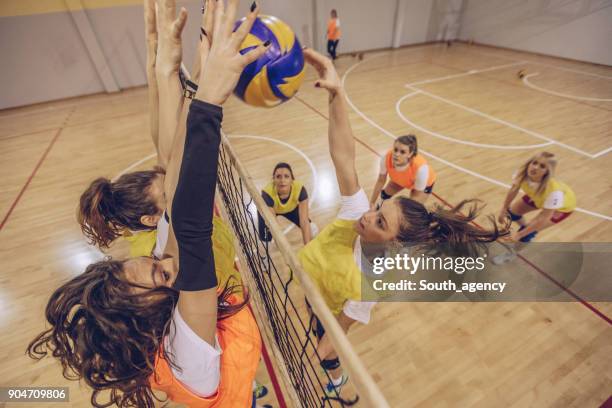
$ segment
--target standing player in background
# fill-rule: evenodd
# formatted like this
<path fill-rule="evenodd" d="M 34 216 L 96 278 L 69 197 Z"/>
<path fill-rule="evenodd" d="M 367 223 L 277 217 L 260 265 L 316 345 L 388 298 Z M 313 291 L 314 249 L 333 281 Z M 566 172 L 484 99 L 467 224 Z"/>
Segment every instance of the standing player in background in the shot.
<path fill-rule="evenodd" d="M 336 53 L 341 34 L 340 27 L 340 21 L 336 9 L 332 9 L 330 18 L 327 25 L 327 51 L 333 61 L 338 57 Z"/>
<path fill-rule="evenodd" d="M 302 233 L 303 243 L 307 244 L 316 232 L 316 227 L 310 220 L 309 215 L 308 194 L 303 184 L 295 179 L 291 166 L 287 163 L 281 162 L 275 166 L 273 173 L 272 180 L 262 191 L 262 197 L 268 207 L 273 211 L 274 215 L 281 215 L 300 228 Z M 258 214 L 259 235 L 261 240 L 268 242 L 271 240 L 271 235 L 262 217 Z"/>
<path fill-rule="evenodd" d="M 494 264 L 501 264 L 513 260 L 516 256 L 516 251 L 520 250 L 524 245 L 534 239 L 538 232 L 559 223 L 571 215 L 576 206 L 576 197 L 571 188 L 565 184 L 553 178 L 554 173 L 557 165 L 557 161 L 554 154 L 547 152 L 541 152 L 532 157 L 520 167 L 513 177 L 513 184 L 506 197 L 498 217 L 500 223 L 508 218 L 519 224 L 519 230 L 511 234 L 511 239 L 517 243 L 514 249 L 509 252 L 493 257 Z M 536 210 L 541 210 L 530 222 L 524 220 L 523 215 Z M 520 189 L 525 193 L 522 198 L 513 202 Z"/>
<path fill-rule="evenodd" d="M 434 170 L 430 167 L 425 158 L 418 154 L 417 141 L 415 135 L 405 135 L 397 138 L 393 145 L 393 149 L 389 150 L 385 156 L 381 157 L 379 176 L 375 185 L 373 191 L 370 201 L 370 207 L 375 209 L 379 194 L 382 201 L 389 199 L 404 188 L 410 190 L 410 198 L 424 204 L 431 195 L 436 178 Z M 383 186 L 387 180 L 387 174 L 390 179 L 383 190 Z"/>

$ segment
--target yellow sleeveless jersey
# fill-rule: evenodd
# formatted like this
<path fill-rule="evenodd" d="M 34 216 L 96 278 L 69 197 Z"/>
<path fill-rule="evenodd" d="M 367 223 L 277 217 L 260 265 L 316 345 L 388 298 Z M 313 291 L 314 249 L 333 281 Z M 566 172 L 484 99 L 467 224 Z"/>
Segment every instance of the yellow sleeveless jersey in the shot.
<path fill-rule="evenodd" d="M 299 196 L 301 191 L 303 187 L 302 183 L 294 180 L 292 183 L 291 190 L 289 197 L 286 203 L 283 204 L 275 188 L 273 183 L 269 183 L 263 190 L 265 192 L 271 197 L 274 203 L 273 209 L 277 215 L 289 213 L 297 208 L 299 204 Z"/>
<path fill-rule="evenodd" d="M 305 270 L 314 281 L 328 306 L 335 315 L 339 314 L 342 310 L 343 305 L 346 300 L 361 300 L 361 272 L 354 260 L 353 253 L 353 247 L 358 235 L 353 226 L 356 221 L 336 219 L 322 230 L 315 238 L 299 251 L 298 256 Z"/>
<path fill-rule="evenodd" d="M 555 211 L 564 212 L 572 212 L 576 206 L 576 198 L 574 193 L 571 188 L 564 183 L 551 178 L 546 187 L 542 192 L 538 194 L 535 189 L 530 186 L 527 180 L 523 181 L 520 185 L 520 189 L 524 191 L 527 196 L 533 201 L 538 209 L 542 208 L 546 199 L 552 192 L 560 190 L 564 192 L 564 202 L 563 206 Z"/>
<path fill-rule="evenodd" d="M 235 251 L 233 234 L 229 228 L 219 216 L 213 216 L 213 231 L 212 238 L 215 261 L 215 269 L 219 285 L 225 285 L 229 278 L 234 277 L 229 285 L 240 285 L 242 282 L 240 274 L 234 269 L 234 263 L 236 255 Z M 130 244 L 130 257 L 151 256 L 156 242 L 156 230 L 150 231 L 141 231 L 133 233 L 129 236 L 123 236 Z"/>

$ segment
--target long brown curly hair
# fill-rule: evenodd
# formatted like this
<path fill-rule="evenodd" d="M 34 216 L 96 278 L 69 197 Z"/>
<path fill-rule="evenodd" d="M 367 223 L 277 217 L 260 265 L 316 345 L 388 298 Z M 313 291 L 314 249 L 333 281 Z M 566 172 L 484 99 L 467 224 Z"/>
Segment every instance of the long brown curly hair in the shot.
<path fill-rule="evenodd" d="M 46 318 L 51 327 L 38 335 L 29 345 L 25 353 L 37 361 L 50 354 L 62 363 L 64 377 L 69 380 L 84 380 L 93 390 L 90 403 L 95 407 L 107 407 L 114 404 L 120 407 L 154 407 L 155 396 L 150 387 L 150 377 L 154 373 L 155 356 L 163 357 L 174 368 L 172 356 L 166 353 L 161 345 L 170 328 L 172 314 L 179 298 L 178 290 L 167 287 L 148 288 L 131 283 L 124 278 L 124 261 L 107 259 L 88 266 L 84 273 L 72 279 L 57 289 L 52 295 L 46 307 Z M 248 301 L 248 296 L 239 304 L 229 304 L 228 299 L 238 289 L 227 282 L 218 295 L 218 321 L 237 313 Z M 110 390 L 109 401 L 99 401 L 105 390 Z"/>

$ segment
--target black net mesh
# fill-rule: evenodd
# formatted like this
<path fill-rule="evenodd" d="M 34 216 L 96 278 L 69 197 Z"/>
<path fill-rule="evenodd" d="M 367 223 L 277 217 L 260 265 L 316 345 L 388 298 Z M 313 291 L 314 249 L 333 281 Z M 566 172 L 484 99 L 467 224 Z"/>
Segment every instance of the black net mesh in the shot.
<path fill-rule="evenodd" d="M 257 221 L 257 208 L 243 181 L 235 167 L 235 160 L 229 152 L 226 146 L 222 144 L 219 164 L 218 187 L 228 218 L 248 265 L 241 265 L 244 273 L 244 268 L 248 268 L 255 287 L 251 287 L 251 298 L 259 303 L 265 313 L 265 321 L 258 321 L 260 329 L 268 331 L 283 359 L 276 362 L 283 365 L 289 377 L 288 383 L 291 384 L 302 407 L 342 407 L 354 405 L 359 397 L 346 399 L 334 391 L 326 396 L 326 385 L 330 380 L 328 373 L 320 367 L 321 360 L 316 351 L 317 342 L 314 331 L 316 318 L 308 312 L 304 294 L 294 278 L 293 273 L 283 260 L 282 256 L 273 243 L 264 242 L 259 239 Z"/>

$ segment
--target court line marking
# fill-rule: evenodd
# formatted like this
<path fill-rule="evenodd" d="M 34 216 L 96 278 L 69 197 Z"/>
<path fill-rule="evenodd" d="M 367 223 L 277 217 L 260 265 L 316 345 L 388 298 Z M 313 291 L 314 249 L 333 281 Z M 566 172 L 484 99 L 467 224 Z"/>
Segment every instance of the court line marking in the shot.
<path fill-rule="evenodd" d="M 527 63 L 526 61 L 520 61 L 514 63 L 501 65 L 483 69 L 477 70 L 471 70 L 466 72 L 444 76 L 415 82 L 406 84 L 405 87 L 413 87 L 411 86 L 426 84 L 467 76 L 506 68 Z"/>
<path fill-rule="evenodd" d="M 545 93 L 565 98 L 588 101 L 603 102 L 612 102 L 612 98 L 600 98 L 579 96 L 571 95 L 549 90 L 538 86 L 528 81 L 528 78 L 533 77 L 540 75 L 539 71 L 527 75 L 523 77 L 522 82 L 527 86 L 535 90 Z"/>
<path fill-rule="evenodd" d="M 481 174 L 458 165 L 426 151 L 422 149 L 419 149 L 422 154 L 455 169 L 478 178 L 507 189 L 512 187 L 508 184 Z M 398 137 L 373 121 L 357 108 L 350 98 L 347 92 L 345 90 L 345 98 L 350 107 L 364 120 L 387 136 L 394 140 Z M 351 72 L 359 65 L 366 61 L 370 61 L 375 58 L 383 56 L 386 54 L 381 54 L 358 62 L 348 68 L 342 77 L 342 87 L 346 90 L 345 85 L 346 79 Z M 610 221 L 612 221 L 612 217 L 610 216 L 599 213 L 578 207 L 574 210 L 583 213 Z"/>
<path fill-rule="evenodd" d="M 507 126 L 514 129 L 528 134 L 536 138 L 548 141 L 572 151 L 590 158 L 595 158 L 593 154 L 587 152 L 582 150 L 558 141 L 549 137 L 528 129 L 526 129 L 520 126 L 485 113 L 450 100 L 418 88 L 410 86 L 406 86 L 408 89 L 417 90 L 430 97 L 441 101 L 456 107 L 461 108 L 467 111 L 490 120 Z"/>
<path fill-rule="evenodd" d="M 267 141 L 279 144 L 284 146 L 295 152 L 303 158 L 307 163 L 311 170 L 313 181 L 312 195 L 309 198 L 309 209 L 312 209 L 316 199 L 317 195 L 317 188 L 318 174 L 316 168 L 310 158 L 300 149 L 289 143 L 276 139 L 268 137 L 263 136 L 247 135 L 227 135 L 228 138 L 239 138 L 261 140 Z M 287 226 L 283 232 L 285 235 L 295 226 L 292 222 L 288 227 Z"/>
<path fill-rule="evenodd" d="M 514 149 L 518 150 L 523 149 L 532 149 L 547 146 L 554 143 L 550 141 L 545 143 L 529 145 L 503 145 L 480 143 L 467 141 L 459 139 L 429 130 L 413 122 L 402 113 L 400 108 L 403 101 L 413 96 L 420 94 L 420 91 L 416 91 L 408 94 L 399 99 L 396 104 L 396 112 L 402 120 L 411 126 L 423 132 L 435 137 L 455 143 L 491 149 Z"/>
<path fill-rule="evenodd" d="M 559 70 L 570 72 L 601 78 L 607 80 L 612 80 L 612 76 L 607 76 L 589 72 L 563 67 L 556 66 L 551 64 L 529 60 L 522 60 L 526 62 L 526 63 L 544 66 Z M 496 58 L 503 59 L 511 61 L 519 61 L 513 58 L 505 56 L 501 56 L 486 52 L 469 49 L 469 47 L 464 47 L 469 51 L 475 53 L 484 55 Z M 562 58 L 564 57 L 547 56 L 543 56 L 550 58 Z M 530 51 L 524 51 L 528 53 Z M 522 51 L 516 50 L 518 52 Z"/>

